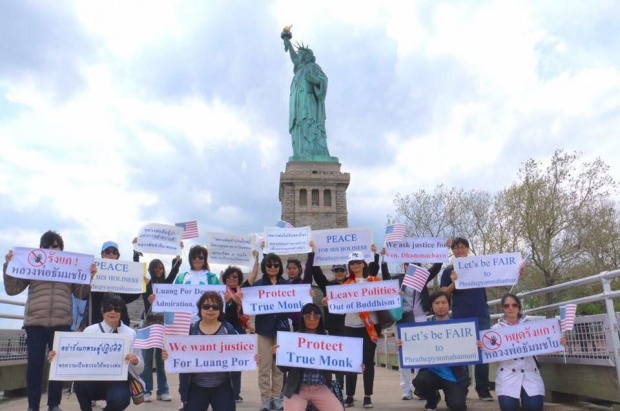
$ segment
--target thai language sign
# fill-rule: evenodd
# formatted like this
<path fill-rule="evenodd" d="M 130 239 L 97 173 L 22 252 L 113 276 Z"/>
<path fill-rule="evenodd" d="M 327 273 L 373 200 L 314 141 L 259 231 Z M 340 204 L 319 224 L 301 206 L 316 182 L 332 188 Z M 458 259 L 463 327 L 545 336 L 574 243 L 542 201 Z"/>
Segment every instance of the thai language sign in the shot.
<path fill-rule="evenodd" d="M 362 373 L 362 338 L 329 336 L 305 333 L 283 332 L 277 331 L 277 339 L 276 364 L 280 366 L 352 372 Z"/>
<path fill-rule="evenodd" d="M 248 266 L 253 265 L 254 259 L 252 252 L 255 242 L 255 235 L 240 235 L 221 233 L 215 233 L 209 232 L 207 235 L 207 248 L 209 252 L 209 259 L 210 263 L 219 264 L 226 264 Z"/>
<path fill-rule="evenodd" d="M 506 326 L 498 327 L 488 330 L 480 331 L 480 340 L 482 343 L 482 362 L 487 363 L 494 362 L 534 355 L 552 353 L 564 350 L 564 347 L 559 343 L 562 336 L 560 325 L 557 319 L 547 319 L 545 320 L 528 322 L 513 326 Z"/>
<path fill-rule="evenodd" d="M 13 257 L 7 267 L 6 273 L 13 277 L 31 280 L 47 281 L 68 283 L 89 284 L 91 280 L 90 270 L 94 259 L 94 255 L 81 254 L 61 251 L 56 249 L 36 249 L 21 247 L 15 247 L 13 250 Z"/>
<path fill-rule="evenodd" d="M 106 333 L 90 333 L 56 332 L 54 336 L 53 350 L 57 353 L 50 366 L 49 380 L 72 381 L 92 380 L 97 381 L 108 381 L 127 380 L 128 364 L 125 360 L 126 355 L 131 351 L 131 338 L 128 334 Z"/>
<path fill-rule="evenodd" d="M 300 254 L 307 254 L 310 250 L 309 244 L 311 239 L 311 230 L 310 226 L 305 226 L 307 227 L 291 228 L 265 227 L 265 253 L 275 253 L 279 255 Z"/>
<path fill-rule="evenodd" d="M 214 291 L 220 294 L 223 300 L 226 289 L 226 285 L 192 285 L 170 284 L 153 284 L 153 292 L 155 295 L 155 299 L 152 304 L 151 312 L 190 312 L 196 316 L 198 315 L 197 303 L 201 296 L 207 291 Z"/>
<path fill-rule="evenodd" d="M 94 260 L 97 267 L 97 273 L 92 282 L 91 287 L 91 291 L 100 292 L 110 292 L 130 294 L 143 294 L 146 290 L 146 263 L 112 260 L 114 259 L 100 259 L 98 258 Z"/>
<path fill-rule="evenodd" d="M 421 263 L 443 263 L 448 261 L 449 254 L 449 250 L 446 244 L 446 238 L 434 237 L 414 237 L 406 238 L 400 242 L 386 242 L 385 245 L 386 250 L 385 261 L 389 263 L 410 263 L 414 262 Z"/>
<path fill-rule="evenodd" d="M 168 225 L 152 223 L 140 228 L 137 241 L 134 246 L 135 250 L 140 252 L 161 254 L 180 255 L 181 251 L 180 243 L 183 231 L 183 228 L 172 225 Z"/>
<path fill-rule="evenodd" d="M 463 319 L 459 320 L 436 321 L 425 323 L 398 324 L 398 335 L 402 343 L 400 354 L 400 365 L 404 368 L 413 368 L 464 365 L 480 363 L 480 351 L 477 347 L 478 324 L 476 319 Z"/>
<path fill-rule="evenodd" d="M 312 234 L 315 250 L 315 265 L 322 265 L 345 264 L 348 262 L 348 257 L 351 252 L 356 251 L 363 252 L 366 261 L 372 261 L 373 257 L 370 246 L 374 243 L 373 238 L 372 229 L 368 228 L 345 228 L 341 229 L 315 230 Z"/>
<path fill-rule="evenodd" d="M 368 311 L 374 311 L 398 308 L 401 306 L 401 302 L 400 289 L 398 280 L 393 280 L 381 281 L 329 286 L 326 287 L 326 296 L 330 313 L 352 313 Z"/>
<path fill-rule="evenodd" d="M 310 292 L 310 284 L 284 285 L 259 286 L 243 288 L 243 295 L 242 302 L 244 314 L 250 315 L 274 313 L 278 313 L 299 312 L 304 305 L 313 301 Z"/>
<path fill-rule="evenodd" d="M 516 284 L 518 280 L 520 264 L 522 259 L 520 253 L 506 253 L 504 254 L 498 254 L 466 257 L 462 258 L 456 258 L 454 261 L 454 269 L 457 273 L 458 277 L 456 284 L 456 289 L 480 288 L 500 286 L 510 286 Z"/>
<path fill-rule="evenodd" d="M 254 358 L 256 351 L 256 335 L 242 334 L 244 335 L 214 335 L 166 336 L 165 347 L 169 356 L 165 362 L 166 373 L 217 372 L 243 371 L 256 369 L 256 362 Z"/>

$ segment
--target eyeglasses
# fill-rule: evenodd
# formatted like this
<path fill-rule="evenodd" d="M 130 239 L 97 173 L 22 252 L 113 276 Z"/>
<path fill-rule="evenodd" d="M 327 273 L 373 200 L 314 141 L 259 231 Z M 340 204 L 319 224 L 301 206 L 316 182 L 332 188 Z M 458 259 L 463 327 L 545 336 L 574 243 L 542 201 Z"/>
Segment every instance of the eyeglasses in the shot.
<path fill-rule="evenodd" d="M 232 279 L 236 279 L 234 280 L 238 279 L 238 275 L 234 274 L 231 274 L 233 275 L 228 275 L 230 276 L 226 277 L 226 280 Z"/>
<path fill-rule="evenodd" d="M 192 260 L 202 260 L 200 261 L 204 260 L 204 256 L 202 255 L 196 255 L 192 257 Z"/>
<path fill-rule="evenodd" d="M 303 315 L 303 318 L 307 320 L 312 319 L 317 319 L 317 320 L 321 318 L 321 314 L 315 313 L 308 313 Z"/>
<path fill-rule="evenodd" d="M 334 269 L 333 272 L 336 273 L 344 273 L 345 271 L 344 269 L 340 268 L 336 269 Z"/>
<path fill-rule="evenodd" d="M 363 261 L 361 260 L 353 260 L 355 261 L 350 261 L 349 264 L 352 265 L 363 264 Z"/>
<path fill-rule="evenodd" d="M 60 249 L 60 245 L 56 243 L 53 244 L 48 247 L 51 249 Z"/>
<path fill-rule="evenodd" d="M 265 264 L 266 268 L 279 268 L 280 266 L 280 264 L 278 263 L 267 263 Z"/>
<path fill-rule="evenodd" d="M 220 309 L 220 305 L 218 304 L 210 304 L 206 303 L 201 305 L 201 309 L 207 311 L 210 309 L 212 309 L 215 311 L 219 311 Z"/>
<path fill-rule="evenodd" d="M 103 309 L 104 314 L 105 313 L 113 311 L 113 312 L 120 313 L 122 312 L 122 308 L 118 306 L 109 306 Z"/>
<path fill-rule="evenodd" d="M 107 247 L 103 252 L 104 254 L 111 255 L 119 255 L 119 251 L 112 247 Z"/>
<path fill-rule="evenodd" d="M 451 249 L 456 250 L 465 250 L 469 249 L 469 247 L 461 245 L 459 246 L 454 247 Z"/>
<path fill-rule="evenodd" d="M 519 305 L 516 303 L 507 303 L 502 305 L 504 309 L 513 308 L 519 308 Z"/>

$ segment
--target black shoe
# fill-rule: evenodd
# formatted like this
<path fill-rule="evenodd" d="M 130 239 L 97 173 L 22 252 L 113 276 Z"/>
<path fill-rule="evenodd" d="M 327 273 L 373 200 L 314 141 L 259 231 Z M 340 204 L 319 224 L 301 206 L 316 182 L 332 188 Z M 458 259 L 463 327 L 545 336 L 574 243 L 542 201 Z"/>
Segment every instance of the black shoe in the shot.
<path fill-rule="evenodd" d="M 351 396 L 347 396 L 344 402 L 344 406 L 345 408 L 352 407 L 354 403 L 354 398 Z"/>
<path fill-rule="evenodd" d="M 371 397 L 369 396 L 365 396 L 363 402 L 363 408 L 374 408 L 374 405 L 372 404 Z"/>
<path fill-rule="evenodd" d="M 487 388 L 482 389 L 476 390 L 481 401 L 490 402 L 494 400 L 494 399 L 490 393 L 489 389 Z"/>

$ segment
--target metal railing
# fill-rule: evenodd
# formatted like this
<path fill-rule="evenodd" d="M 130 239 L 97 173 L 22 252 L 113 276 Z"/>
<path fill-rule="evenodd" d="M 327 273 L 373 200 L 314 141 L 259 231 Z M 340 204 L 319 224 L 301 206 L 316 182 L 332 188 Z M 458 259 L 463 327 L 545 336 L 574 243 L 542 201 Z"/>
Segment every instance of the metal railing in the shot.
<path fill-rule="evenodd" d="M 2 329 L 0 332 L 0 367 L 19 364 L 26 364 L 27 360 L 27 353 L 25 340 L 26 336 L 24 330 L 10 329 Z M 23 314 L 13 314 L 2 312 L 0 312 L 0 318 L 16 320 L 23 320 Z M 25 306 L 25 302 L 6 299 L 0 299 L 0 304 L 14 305 L 21 306 Z"/>

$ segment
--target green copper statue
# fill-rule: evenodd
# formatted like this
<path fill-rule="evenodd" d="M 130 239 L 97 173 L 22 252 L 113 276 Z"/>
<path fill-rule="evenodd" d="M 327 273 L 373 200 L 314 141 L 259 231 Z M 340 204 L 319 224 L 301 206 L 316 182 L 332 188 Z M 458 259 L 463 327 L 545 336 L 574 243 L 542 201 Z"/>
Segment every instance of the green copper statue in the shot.
<path fill-rule="evenodd" d="M 290 87 L 289 126 L 289 131 L 292 137 L 293 155 L 288 161 L 305 161 L 338 162 L 337 157 L 330 157 L 327 146 L 325 124 L 326 117 L 325 110 L 325 101 L 327 89 L 328 79 L 319 65 L 315 63 L 316 59 L 311 49 L 299 44 L 296 52 L 290 41 L 292 34 L 289 26 L 284 28 L 281 37 L 283 39 L 285 52 L 288 51 L 294 66 L 294 76 Z"/>

